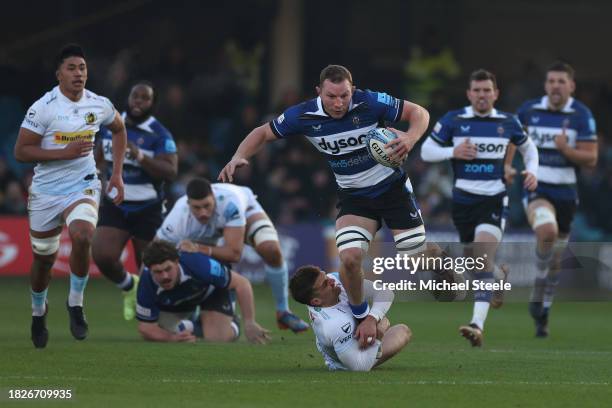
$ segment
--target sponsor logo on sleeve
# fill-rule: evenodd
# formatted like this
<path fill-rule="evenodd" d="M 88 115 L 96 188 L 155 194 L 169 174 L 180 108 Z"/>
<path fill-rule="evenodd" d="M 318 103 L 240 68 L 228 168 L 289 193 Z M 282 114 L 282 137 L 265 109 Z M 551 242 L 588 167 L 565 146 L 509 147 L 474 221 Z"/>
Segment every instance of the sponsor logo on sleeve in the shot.
<path fill-rule="evenodd" d="M 174 141 L 170 139 L 167 139 L 165 143 L 165 148 L 166 152 L 171 153 L 176 153 L 177 150 L 176 145 Z"/>
<path fill-rule="evenodd" d="M 30 109 L 27 113 L 27 117 L 31 119 L 33 119 L 36 115 L 36 110 L 32 109 Z"/>
<path fill-rule="evenodd" d="M 596 133 L 596 123 L 594 118 L 590 118 L 588 121 L 589 127 L 590 132 L 594 134 Z"/>
<path fill-rule="evenodd" d="M 439 133 L 442 128 L 442 124 L 439 122 L 437 122 L 434 127 L 433 130 L 434 133 Z"/>
<path fill-rule="evenodd" d="M 235 204 L 230 202 L 227 206 L 224 212 L 224 216 L 227 221 L 238 219 L 240 215 L 239 211 Z"/>
<path fill-rule="evenodd" d="M 145 317 L 151 317 L 151 310 L 142 306 L 139 304 L 136 305 L 136 310 L 137 314 L 138 314 Z"/>
<path fill-rule="evenodd" d="M 277 118 L 277 122 L 280 124 L 282 124 L 282 123 L 285 119 L 285 118 L 284 114 L 282 114 Z"/>
<path fill-rule="evenodd" d="M 349 333 L 351 330 L 352 326 L 350 322 L 348 322 L 341 326 L 342 331 L 345 333 Z"/>

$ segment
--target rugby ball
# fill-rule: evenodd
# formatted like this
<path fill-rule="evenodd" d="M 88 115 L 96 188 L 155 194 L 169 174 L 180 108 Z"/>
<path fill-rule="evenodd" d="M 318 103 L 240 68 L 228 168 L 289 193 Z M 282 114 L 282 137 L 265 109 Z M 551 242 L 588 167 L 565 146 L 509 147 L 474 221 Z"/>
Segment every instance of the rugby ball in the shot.
<path fill-rule="evenodd" d="M 377 162 L 385 166 L 393 168 L 399 167 L 402 163 L 397 161 L 392 160 L 389 156 L 392 150 L 391 148 L 385 149 L 385 145 L 390 141 L 398 137 L 395 133 L 385 128 L 376 128 L 369 131 L 366 136 L 366 145 L 369 156 Z"/>

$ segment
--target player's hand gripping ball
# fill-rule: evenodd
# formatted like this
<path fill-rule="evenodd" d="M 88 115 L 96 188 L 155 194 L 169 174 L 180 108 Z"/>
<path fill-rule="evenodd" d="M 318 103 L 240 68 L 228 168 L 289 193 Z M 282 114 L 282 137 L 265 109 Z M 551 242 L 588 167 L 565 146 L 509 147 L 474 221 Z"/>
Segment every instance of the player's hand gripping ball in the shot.
<path fill-rule="evenodd" d="M 391 159 L 389 155 L 393 150 L 390 148 L 385 149 L 385 145 L 392 140 L 398 137 L 395 133 L 385 128 L 376 128 L 369 131 L 366 136 L 366 145 L 369 156 L 377 162 L 385 166 L 393 168 L 399 167 L 402 163 Z"/>

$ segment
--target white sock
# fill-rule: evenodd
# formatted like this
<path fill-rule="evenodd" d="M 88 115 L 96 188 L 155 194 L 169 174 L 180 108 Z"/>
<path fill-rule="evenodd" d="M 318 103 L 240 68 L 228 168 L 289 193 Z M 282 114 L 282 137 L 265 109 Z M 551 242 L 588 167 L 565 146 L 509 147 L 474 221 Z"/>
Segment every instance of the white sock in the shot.
<path fill-rule="evenodd" d="M 89 275 L 83 277 L 79 277 L 72 273 L 70 275 L 70 290 L 68 300 L 68 304 L 70 307 L 79 306 L 83 307 L 83 296 L 85 288 L 86 287 Z"/>
<path fill-rule="evenodd" d="M 473 317 L 471 323 L 476 325 L 482 330 L 484 330 L 484 324 L 487 317 L 488 312 L 490 304 L 489 302 L 480 302 L 476 301 L 478 302 L 474 302 Z"/>

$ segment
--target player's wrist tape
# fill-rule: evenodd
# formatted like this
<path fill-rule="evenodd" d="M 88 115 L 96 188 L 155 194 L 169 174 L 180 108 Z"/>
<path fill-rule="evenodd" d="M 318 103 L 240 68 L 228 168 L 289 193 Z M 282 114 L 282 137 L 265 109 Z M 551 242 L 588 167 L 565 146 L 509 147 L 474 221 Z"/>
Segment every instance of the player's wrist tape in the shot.
<path fill-rule="evenodd" d="M 351 304 L 349 305 L 353 314 L 353 316 L 357 319 L 361 319 L 366 318 L 370 311 L 369 305 L 367 301 L 363 301 L 360 305 L 353 305 Z"/>

